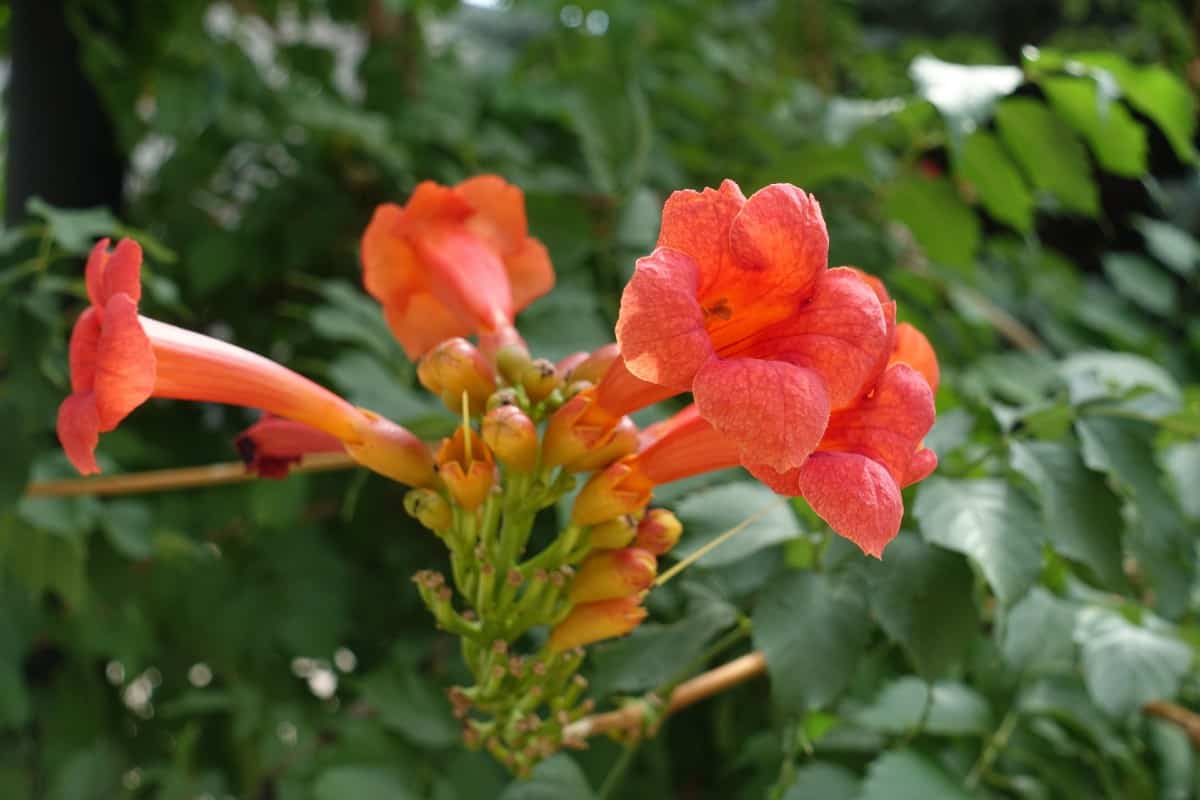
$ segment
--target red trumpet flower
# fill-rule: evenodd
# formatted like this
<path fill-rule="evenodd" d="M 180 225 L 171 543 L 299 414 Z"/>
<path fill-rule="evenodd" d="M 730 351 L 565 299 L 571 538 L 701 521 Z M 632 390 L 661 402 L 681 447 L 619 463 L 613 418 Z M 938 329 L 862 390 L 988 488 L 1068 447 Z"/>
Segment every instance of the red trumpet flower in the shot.
<path fill-rule="evenodd" d="M 544 245 L 528 235 L 522 190 L 493 175 L 482 175 L 448 188 L 430 181 L 419 184 L 404 207 L 389 203 L 378 207 L 362 238 L 362 254 L 365 287 L 382 305 L 389 326 L 411 359 L 415 360 L 437 344 L 452 337 L 479 334 L 492 352 L 503 344 L 521 341 L 513 326 L 514 314 L 554 286 L 554 272 Z"/>
<path fill-rule="evenodd" d="M 371 412 L 357 408 L 335 394 L 279 364 L 225 342 L 139 316 L 141 248 L 133 240 L 122 240 L 110 254 L 106 238 L 93 247 L 85 270 L 90 305 L 77 320 L 69 347 L 72 393 L 60 405 L 57 427 L 59 438 L 70 460 L 82 474 L 100 472 L 93 455 L 101 432 L 111 431 L 132 411 L 152 396 L 255 407 L 313 428 L 339 440 L 350 455 L 365 466 L 402 482 L 418 485 L 434 480 L 431 455 L 427 447 L 409 431 Z"/>
<path fill-rule="evenodd" d="M 747 464 L 757 463 L 782 472 L 800 466 L 819 443 L 832 410 L 852 403 L 872 376 L 888 344 L 888 331 L 884 311 L 873 289 L 852 269 L 827 269 L 828 238 L 817 201 L 792 185 L 772 184 L 746 199 L 734 182 L 726 180 L 718 190 L 674 192 L 665 205 L 657 250 L 638 262 L 636 272 L 624 291 L 616 333 L 624 363 L 632 376 L 675 392 L 692 391 L 700 414 L 737 443 Z"/>

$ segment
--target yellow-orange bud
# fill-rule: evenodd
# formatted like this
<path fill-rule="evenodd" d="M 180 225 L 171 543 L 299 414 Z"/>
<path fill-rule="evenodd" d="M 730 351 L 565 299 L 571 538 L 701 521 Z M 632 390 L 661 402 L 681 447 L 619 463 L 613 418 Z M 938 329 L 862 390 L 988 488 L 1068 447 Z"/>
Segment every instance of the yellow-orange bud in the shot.
<path fill-rule="evenodd" d="M 617 343 L 612 343 L 598 349 L 570 369 L 566 377 L 566 382 L 586 381 L 597 385 L 620 353 Z"/>
<path fill-rule="evenodd" d="M 500 405 L 489 411 L 482 420 L 482 437 L 493 452 L 497 460 L 508 467 L 519 472 L 531 472 L 536 465 L 539 444 L 536 427 L 532 421 L 521 409 L 514 405 Z"/>
<path fill-rule="evenodd" d="M 651 586 L 656 575 L 656 560 L 653 554 L 638 548 L 628 547 L 614 550 L 601 550 L 593 552 L 578 567 L 568 592 L 568 600 L 574 604 L 585 603 L 628 596 L 642 592 Z"/>
<path fill-rule="evenodd" d="M 454 412 L 461 412 L 463 391 L 467 393 L 471 415 L 482 414 L 489 396 L 496 388 L 494 372 L 482 355 L 467 339 L 456 337 L 443 342 L 424 355 L 418 365 L 417 372 L 421 384 L 442 398 L 444 403 Z"/>
<path fill-rule="evenodd" d="M 615 461 L 638 450 L 639 434 L 637 427 L 629 417 L 622 417 L 615 427 L 601 439 L 597 446 L 566 466 L 570 472 L 586 472 L 604 468 Z"/>
<path fill-rule="evenodd" d="M 520 382 L 532 402 L 536 403 L 541 401 L 551 394 L 559 385 L 560 378 L 553 363 L 545 359 L 535 359 L 521 372 Z"/>
<path fill-rule="evenodd" d="M 432 531 L 437 532 L 445 531 L 452 523 L 452 512 L 449 505 L 443 497 L 435 491 L 427 488 L 412 489 L 405 495 L 403 503 L 407 513 L 416 519 L 425 527 Z"/>
<path fill-rule="evenodd" d="M 490 449 L 478 434 L 460 426 L 451 437 L 444 439 L 437 454 L 439 473 L 456 502 L 466 510 L 475 510 L 486 500 L 495 480 L 495 463 Z M 468 448 L 467 436 L 471 437 Z"/>
<path fill-rule="evenodd" d="M 634 456 L 627 456 L 592 476 L 577 496 L 572 511 L 571 522 L 580 525 L 596 525 L 626 514 L 635 514 L 642 511 L 651 498 L 654 484 L 642 471 Z"/>
<path fill-rule="evenodd" d="M 609 521 L 595 526 L 591 528 L 588 542 L 593 549 L 613 549 L 625 547 L 632 542 L 638 529 L 638 522 L 632 514 L 625 514 Z"/>
<path fill-rule="evenodd" d="M 408 430 L 375 413 L 365 409 L 358 409 L 363 415 L 361 423 L 355 426 L 356 442 L 343 442 L 346 451 L 355 461 L 372 470 L 396 481 L 413 486 L 426 486 L 436 483 L 433 456 L 428 446 Z"/>
<path fill-rule="evenodd" d="M 606 445 L 614 430 L 623 420 L 600 407 L 596 402 L 594 389 L 587 389 L 571 397 L 549 418 L 543 440 L 543 465 L 549 467 L 566 465 L 568 469 L 573 469 L 572 465 L 593 451 Z"/>
<path fill-rule="evenodd" d="M 662 555 L 670 551 L 678 541 L 683 531 L 683 527 L 677 516 L 667 509 L 657 508 L 648 511 L 637 528 L 635 539 L 635 545 L 656 555 Z"/>
<path fill-rule="evenodd" d="M 509 383 L 515 385 L 520 383 L 520 378 L 526 367 L 530 366 L 531 360 L 529 352 L 523 343 L 510 343 L 499 348 L 496 354 L 496 365 L 499 372 Z"/>
<path fill-rule="evenodd" d="M 625 597 L 577 605 L 551 632 L 548 642 L 549 651 L 557 653 L 629 633 L 648 616 L 646 610 L 640 606 L 640 596 L 634 595 Z"/>

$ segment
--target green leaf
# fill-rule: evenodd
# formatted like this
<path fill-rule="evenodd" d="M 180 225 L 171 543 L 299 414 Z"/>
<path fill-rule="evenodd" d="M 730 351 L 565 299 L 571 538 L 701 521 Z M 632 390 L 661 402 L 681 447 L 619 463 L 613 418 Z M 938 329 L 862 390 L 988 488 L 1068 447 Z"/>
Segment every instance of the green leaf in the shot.
<path fill-rule="evenodd" d="M 775 701 L 786 711 L 799 712 L 827 705 L 846 687 L 866 646 L 871 628 L 864 588 L 860 581 L 805 572 L 791 572 L 779 576 L 765 588 L 753 614 L 755 645 L 765 653 Z"/>
<path fill-rule="evenodd" d="M 863 789 L 857 800 L 957 800 L 970 800 L 970 795 L 937 765 L 916 751 L 904 749 L 887 752 L 869 765 Z"/>
<path fill-rule="evenodd" d="M 47 796 L 48 800 L 110 800 L 119 794 L 123 760 L 121 754 L 113 744 L 107 741 L 99 741 L 92 745 L 74 752 L 68 757 L 54 776 Z"/>
<path fill-rule="evenodd" d="M 153 551 L 152 515 L 145 503 L 133 500 L 117 500 L 104 503 L 100 509 L 100 525 L 110 543 L 116 551 L 131 559 L 138 560 L 149 558 Z"/>
<path fill-rule="evenodd" d="M 1200 263 L 1200 242 L 1179 227 L 1163 221 L 1137 215 L 1134 219 L 1134 224 L 1145 240 L 1146 247 L 1154 257 L 1178 274 L 1186 278 L 1194 276 Z"/>
<path fill-rule="evenodd" d="M 1066 380 L 1071 402 L 1078 405 L 1102 399 L 1122 399 L 1137 389 L 1148 389 L 1177 403 L 1182 397 L 1181 389 L 1171 374 L 1153 361 L 1132 353 L 1108 351 L 1085 351 L 1070 356 L 1058 364 L 1058 372 Z"/>
<path fill-rule="evenodd" d="M 1015 487 L 997 479 L 953 480 L 934 478 L 923 483 L 914 507 L 921 531 L 927 541 L 968 555 L 978 566 L 1002 603 L 1009 604 L 1020 598 L 1035 581 L 1041 565 L 1042 526 L 1032 505 Z"/>
<path fill-rule="evenodd" d="M 1010 443 L 1010 460 L 1013 468 L 1027 478 L 1042 500 L 1041 509 L 1047 535 L 1051 545 L 1058 553 L 1086 565 L 1105 587 L 1118 591 L 1125 587 L 1121 538 L 1124 526 L 1121 514 L 1121 501 L 1107 486 L 1103 476 L 1086 468 L 1075 447 L 1063 442 L 1017 441 Z"/>
<path fill-rule="evenodd" d="M 1147 259 L 1135 253 L 1110 252 L 1103 255 L 1102 262 L 1106 274 L 1118 292 L 1143 309 L 1159 316 L 1172 316 L 1176 311 L 1178 304 L 1178 293 L 1174 280 L 1159 267 Z"/>
<path fill-rule="evenodd" d="M 559 754 L 537 765 L 528 779 L 520 779 L 510 784 L 500 796 L 499 800 L 585 800 L 595 797 L 583 773 L 575 762 L 566 754 Z"/>
<path fill-rule="evenodd" d="M 962 200 L 951 182 L 943 178 L 935 179 L 912 175 L 901 178 L 888 188 L 884 203 L 884 213 L 890 218 L 900 221 L 911 231 L 914 238 L 928 257 L 934 262 L 962 269 L 971 269 L 980 240 L 980 224 L 976 215 Z"/>
<path fill-rule="evenodd" d="M 460 727 L 454 719 L 442 693 L 433 684 L 408 670 L 389 667 L 373 673 L 362 679 L 360 686 L 363 698 L 376 712 L 381 723 L 415 744 L 431 748 L 443 748 L 455 745 L 460 740 Z"/>
<path fill-rule="evenodd" d="M 968 137 L 954 154 L 954 164 L 956 175 L 970 183 L 984 208 L 991 216 L 1023 233 L 1032 229 L 1035 203 L 1033 196 L 1017 168 L 996 137 L 987 131 L 977 130 Z"/>
<path fill-rule="evenodd" d="M 1099 198 L 1085 150 L 1078 138 L 1042 104 L 1033 99 L 1021 97 L 1004 100 L 996 107 L 996 120 L 1001 138 L 1023 169 L 1032 186 L 1045 191 L 1058 200 L 1063 209 L 1093 216 L 1099 211 Z"/>
<path fill-rule="evenodd" d="M 962 556 L 928 544 L 916 536 L 903 533 L 887 547 L 883 560 L 865 563 L 866 583 L 872 588 L 869 594 L 872 615 L 890 639 L 901 646 L 919 674 L 928 679 L 940 676 L 962 660 L 978 631 L 978 615 L 974 598 L 974 577 L 970 567 Z"/>
<path fill-rule="evenodd" d="M 1174 489 L 1174 494 L 1185 514 L 1192 520 L 1200 520 L 1200 492 L 1195 491 L 1195 487 L 1200 486 L 1200 440 L 1172 445 L 1163 453 L 1163 460 L 1169 480 Z"/>
<path fill-rule="evenodd" d="M 816 761 L 807 764 L 796 771 L 794 781 L 782 800 L 853 800 L 858 796 L 860 785 L 859 776 L 844 767 L 831 763 Z"/>
<path fill-rule="evenodd" d="M 1116 80 L 1124 96 L 1133 107 L 1154 121 L 1166 136 L 1179 158 L 1189 163 L 1194 161 L 1196 155 L 1192 142 L 1196 129 L 1196 103 L 1193 94 L 1184 82 L 1166 68 L 1160 65 L 1134 66 L 1115 52 L 1077 54 L 1078 61 L 1108 71 Z"/>
<path fill-rule="evenodd" d="M 1008 665 L 1013 669 L 1025 673 L 1070 671 L 1075 663 L 1075 653 L 1072 639 L 1075 623 L 1075 610 L 1067 603 L 1060 600 L 1038 585 L 1016 604 L 1005 612 L 1001 618 L 1001 650 Z"/>
<path fill-rule="evenodd" d="M 1176 696 L 1180 683 L 1193 661 L 1192 651 L 1185 643 L 1162 633 L 1135 626 L 1117 613 L 1099 608 L 1085 608 L 1079 612 L 1074 637 L 1081 649 L 1084 678 L 1089 693 L 1095 703 L 1114 717 L 1124 717 L 1139 710 L 1143 704 L 1152 700 L 1169 700 Z"/>
<path fill-rule="evenodd" d="M 854 714 L 854 721 L 865 727 L 885 733 L 903 735 L 917 730 L 944 736 L 983 735 L 990 731 L 993 724 L 992 714 L 985 698 L 973 689 L 961 683 L 948 681 L 939 682 L 931 686 L 919 678 L 906 676 L 887 684 L 871 704 Z"/>
<path fill-rule="evenodd" d="M 340 355 L 328 368 L 330 379 L 347 398 L 356 405 L 368 408 L 399 423 L 414 427 L 415 422 L 436 420 L 440 417 L 448 418 L 448 413 L 441 403 L 423 391 L 419 392 L 410 386 L 403 375 L 391 369 L 380 359 L 366 352 L 349 351 Z"/>
<path fill-rule="evenodd" d="M 1152 423 L 1108 417 L 1090 416 L 1076 420 L 1075 429 L 1082 443 L 1082 457 L 1087 467 L 1111 475 L 1132 498 L 1138 517 L 1129 545 L 1156 592 L 1155 600 L 1160 613 L 1172 618 L 1182 613 L 1187 604 L 1196 556 L 1194 543 L 1183 522 L 1182 515 L 1170 494 L 1165 490 L 1155 456 L 1153 439 L 1158 430 Z"/>
<path fill-rule="evenodd" d="M 1120 103 L 1102 95 L 1095 79 L 1085 77 L 1055 76 L 1043 79 L 1040 84 L 1058 115 L 1085 138 L 1101 166 L 1109 172 L 1127 177 L 1141 177 L 1148 170 L 1146 132 Z"/>
<path fill-rule="evenodd" d="M 713 539 L 760 511 L 766 510 L 731 538 L 698 560 L 695 565 L 707 568 L 722 566 L 738 561 L 762 549 L 794 538 L 802 533 L 801 526 L 787 504 L 762 484 L 740 481 L 721 485 L 688 495 L 676 505 L 676 511 L 684 527 L 684 536 L 671 555 L 684 559 Z"/>
<path fill-rule="evenodd" d="M 369 765 L 344 765 L 329 768 L 320 773 L 313 785 L 312 790 L 314 800 L 390 800 L 416 800 L 419 796 L 402 773 L 390 767 Z"/>
<path fill-rule="evenodd" d="M 113 234 L 120 224 L 109 210 L 102 207 L 80 210 L 55 208 L 39 198 L 35 197 L 28 201 L 27 210 L 33 215 L 44 219 L 55 242 L 63 249 L 74 254 L 83 254 L 88 252 L 97 238 Z"/>
<path fill-rule="evenodd" d="M 328 303 L 313 310 L 309 318 L 314 330 L 325 339 L 359 345 L 366 348 L 385 361 L 404 359 L 403 352 L 383 317 L 381 305 L 359 288 L 342 281 L 327 281 L 321 285 L 321 294 Z"/>
<path fill-rule="evenodd" d="M 989 115 L 993 106 L 998 99 L 1012 93 L 1023 81 L 1022 70 L 1011 66 L 970 66 L 946 62 L 929 55 L 920 55 L 909 66 L 909 73 L 919 95 L 929 101 L 946 119 L 947 125 L 956 136 L 977 128 Z"/>

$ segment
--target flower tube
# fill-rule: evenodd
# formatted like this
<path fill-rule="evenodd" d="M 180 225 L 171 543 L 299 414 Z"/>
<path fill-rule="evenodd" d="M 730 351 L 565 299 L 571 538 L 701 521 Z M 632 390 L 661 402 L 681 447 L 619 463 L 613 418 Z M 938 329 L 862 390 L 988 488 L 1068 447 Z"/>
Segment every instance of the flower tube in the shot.
<path fill-rule="evenodd" d="M 81 314 L 73 330 L 69 349 L 72 392 L 59 407 L 57 427 L 59 438 L 69 459 L 83 475 L 100 472 L 93 455 L 101 433 L 111 431 L 131 412 L 152 396 L 253 407 L 313 428 L 339 440 L 350 455 L 365 466 L 399 481 L 419 485 L 433 480 L 432 457 L 427 447 L 409 431 L 371 412 L 356 407 L 308 379 L 268 359 L 228 343 L 139 315 L 141 249 L 134 240 L 122 240 L 110 255 L 106 238 L 93 247 L 85 270 L 90 306 Z"/>

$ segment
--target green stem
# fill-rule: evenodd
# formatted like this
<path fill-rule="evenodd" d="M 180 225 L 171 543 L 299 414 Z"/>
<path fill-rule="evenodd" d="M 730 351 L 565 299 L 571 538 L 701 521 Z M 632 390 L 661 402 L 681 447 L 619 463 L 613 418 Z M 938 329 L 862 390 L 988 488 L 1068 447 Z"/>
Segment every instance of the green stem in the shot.
<path fill-rule="evenodd" d="M 597 800 L 608 800 L 619 787 L 631 765 L 638 749 L 639 745 L 637 741 L 633 741 L 624 747 L 621 754 L 608 773 L 597 794 Z"/>

